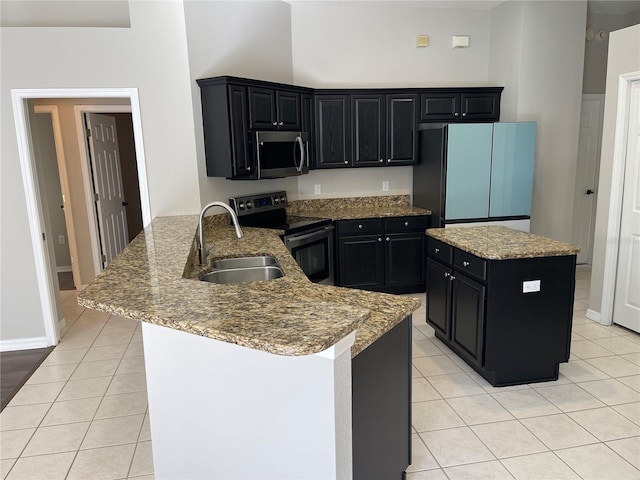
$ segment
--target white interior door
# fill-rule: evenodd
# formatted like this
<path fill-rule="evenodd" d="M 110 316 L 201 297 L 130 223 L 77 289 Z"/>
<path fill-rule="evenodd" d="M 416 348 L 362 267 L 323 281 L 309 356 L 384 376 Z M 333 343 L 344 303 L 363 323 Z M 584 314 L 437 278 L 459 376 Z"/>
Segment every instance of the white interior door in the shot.
<path fill-rule="evenodd" d="M 625 166 L 621 219 L 619 251 L 614 301 L 613 322 L 631 329 L 640 333 L 640 81 L 635 81 L 631 87 L 631 96 Z"/>
<path fill-rule="evenodd" d="M 601 148 L 602 126 L 604 95 L 583 95 L 580 120 L 579 140 L 574 202 L 573 228 L 573 242 L 581 246 L 581 250 L 577 257 L 577 263 L 590 264 L 592 260 L 596 207 L 596 188 L 598 181 L 598 176 Z"/>
<path fill-rule="evenodd" d="M 102 252 L 103 267 L 107 266 L 124 248 L 128 243 L 128 235 L 125 206 L 126 202 L 124 197 L 122 179 L 115 121 L 114 117 L 92 113 L 86 113 L 87 125 L 90 133 L 88 139 L 93 177 L 94 190 L 96 195 L 96 207 Z"/>

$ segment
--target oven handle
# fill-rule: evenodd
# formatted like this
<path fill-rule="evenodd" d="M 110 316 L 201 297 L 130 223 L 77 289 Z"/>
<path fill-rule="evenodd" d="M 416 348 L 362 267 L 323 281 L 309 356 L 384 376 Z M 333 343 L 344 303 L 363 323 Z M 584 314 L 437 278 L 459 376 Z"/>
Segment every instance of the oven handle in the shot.
<path fill-rule="evenodd" d="M 321 238 L 330 234 L 333 229 L 334 231 L 334 226 L 327 226 L 309 233 L 303 234 L 297 234 L 285 236 L 285 240 L 287 243 L 292 242 L 297 242 L 311 238 L 316 237 Z"/>

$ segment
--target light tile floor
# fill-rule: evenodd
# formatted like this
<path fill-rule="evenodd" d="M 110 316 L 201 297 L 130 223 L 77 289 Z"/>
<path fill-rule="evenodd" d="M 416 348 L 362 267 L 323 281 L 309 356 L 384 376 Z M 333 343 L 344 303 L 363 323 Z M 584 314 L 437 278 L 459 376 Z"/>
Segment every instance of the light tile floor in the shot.
<path fill-rule="evenodd" d="M 589 268 L 578 267 L 571 361 L 561 365 L 559 381 L 494 389 L 444 345 L 425 322 L 426 311 L 423 305 L 414 315 L 413 422 L 413 464 L 409 466 L 407 480 L 464 479 L 584 479 L 605 480 L 640 479 L 640 335 L 617 326 L 604 327 L 585 318 L 590 277 Z M 153 480 L 150 427 L 147 404 L 141 331 L 139 323 L 78 307 L 74 291 L 63 292 L 63 312 L 68 321 L 61 342 L 0 415 L 0 471 L 2 480 L 103 479 Z"/>

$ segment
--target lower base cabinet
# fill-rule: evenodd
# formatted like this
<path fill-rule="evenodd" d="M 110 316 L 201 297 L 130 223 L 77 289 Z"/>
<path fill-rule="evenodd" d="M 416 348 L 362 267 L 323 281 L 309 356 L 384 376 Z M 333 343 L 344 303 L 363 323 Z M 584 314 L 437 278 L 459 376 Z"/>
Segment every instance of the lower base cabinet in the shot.
<path fill-rule="evenodd" d="M 485 260 L 429 237 L 427 251 L 427 322 L 433 326 L 437 337 L 455 352 L 495 387 L 553 380 L 558 378 L 559 363 L 569 360 L 575 278 L 576 255 L 500 260 Z M 525 284 L 534 286 L 525 290 Z"/>
<path fill-rule="evenodd" d="M 424 265 L 426 237 L 424 232 L 428 223 L 428 216 L 413 216 L 378 219 L 342 220 L 337 222 L 337 286 L 393 293 L 412 293 L 425 291 L 425 270 Z"/>
<path fill-rule="evenodd" d="M 352 416 L 353 438 L 353 480 L 400 480 L 405 478 L 405 472 L 411 461 L 411 316 L 407 318 L 358 355 L 352 361 Z"/>

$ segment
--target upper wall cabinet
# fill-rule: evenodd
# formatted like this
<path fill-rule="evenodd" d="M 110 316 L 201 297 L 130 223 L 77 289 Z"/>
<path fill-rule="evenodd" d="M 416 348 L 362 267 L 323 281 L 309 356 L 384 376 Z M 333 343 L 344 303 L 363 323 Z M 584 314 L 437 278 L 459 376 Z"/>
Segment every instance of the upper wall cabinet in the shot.
<path fill-rule="evenodd" d="M 255 87 L 248 87 L 249 102 L 250 128 L 254 130 L 300 130 L 301 122 L 300 111 L 300 94 L 296 92 Z"/>
<path fill-rule="evenodd" d="M 258 178 L 255 150 L 255 131 L 274 130 L 305 131 L 313 135 L 312 90 L 287 85 L 256 81 L 233 77 L 216 77 L 216 78 L 196 80 L 201 90 L 202 111 L 207 175 L 226 178 L 250 180 Z"/>
<path fill-rule="evenodd" d="M 502 88 L 489 87 L 485 88 L 447 89 L 439 89 L 421 93 L 420 122 L 449 122 L 498 121 L 500 114 L 500 100 Z"/>
<path fill-rule="evenodd" d="M 402 94 L 373 95 L 369 94 L 353 94 L 351 98 L 352 113 L 353 161 L 353 166 L 372 166 L 409 165 L 416 162 L 417 154 L 417 95 Z"/>
<path fill-rule="evenodd" d="M 418 162 L 418 123 L 440 123 L 489 122 L 499 121 L 501 87 L 362 89 L 311 89 L 275 83 L 225 76 L 197 80 L 201 93 L 207 175 L 248 180 L 257 179 L 255 132 L 269 130 L 300 131 L 308 133 L 310 162 L 311 168 L 332 168 L 413 165 Z"/>

